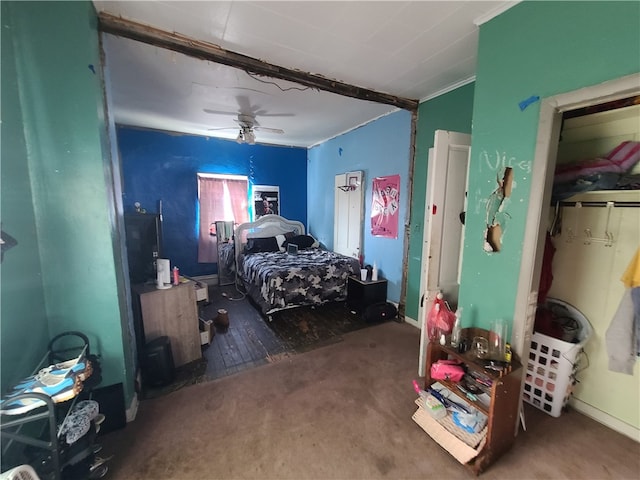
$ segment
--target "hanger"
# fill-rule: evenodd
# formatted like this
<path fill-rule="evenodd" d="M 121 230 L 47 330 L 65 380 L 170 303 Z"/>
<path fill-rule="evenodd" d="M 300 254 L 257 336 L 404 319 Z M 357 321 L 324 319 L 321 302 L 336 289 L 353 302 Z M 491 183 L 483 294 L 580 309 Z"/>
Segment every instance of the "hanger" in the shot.
<path fill-rule="evenodd" d="M 560 207 L 560 202 L 558 201 L 555 205 L 554 217 L 551 224 L 549 232 L 552 237 L 553 237 L 561 233 L 562 229 L 562 210 Z"/>

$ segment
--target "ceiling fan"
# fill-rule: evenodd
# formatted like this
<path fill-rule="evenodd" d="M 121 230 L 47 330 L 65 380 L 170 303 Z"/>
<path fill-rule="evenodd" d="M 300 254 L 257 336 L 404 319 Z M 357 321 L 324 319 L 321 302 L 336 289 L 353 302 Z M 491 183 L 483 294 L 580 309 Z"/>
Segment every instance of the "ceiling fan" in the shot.
<path fill-rule="evenodd" d="M 261 131 L 279 134 L 284 134 L 283 129 L 269 128 L 260 126 L 255 117 L 255 115 L 245 114 L 240 113 L 235 121 L 239 126 L 212 128 L 207 130 L 220 130 L 239 129 L 236 141 L 239 143 L 255 144 L 256 139 L 255 134 L 256 131 Z M 205 112 L 210 113 L 218 113 L 218 112 L 207 110 L 209 109 L 204 109 Z"/>

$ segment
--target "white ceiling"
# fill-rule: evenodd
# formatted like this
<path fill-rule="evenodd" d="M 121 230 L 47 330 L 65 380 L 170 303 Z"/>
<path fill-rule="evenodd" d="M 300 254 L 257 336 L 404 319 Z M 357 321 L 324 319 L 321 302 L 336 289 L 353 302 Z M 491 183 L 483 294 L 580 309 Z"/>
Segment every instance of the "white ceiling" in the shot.
<path fill-rule="evenodd" d="M 211 43 L 228 50 L 284 67 L 320 75 L 349 84 L 405 98 L 424 100 L 474 79 L 479 24 L 514 5 L 514 1 L 285 1 L 93 1 L 97 10 Z M 196 59 L 127 39 L 106 35 L 105 49 L 112 103 L 112 113 L 117 123 L 200 135 L 237 138 L 237 113 L 255 114 L 258 126 L 285 130 L 282 135 L 265 131 L 256 132 L 257 142 L 306 147 L 312 146 L 395 110 L 393 106 L 364 101 L 320 91 L 282 80 L 251 76 L 242 70 Z M 206 113 L 203 108 L 221 113 Z"/>

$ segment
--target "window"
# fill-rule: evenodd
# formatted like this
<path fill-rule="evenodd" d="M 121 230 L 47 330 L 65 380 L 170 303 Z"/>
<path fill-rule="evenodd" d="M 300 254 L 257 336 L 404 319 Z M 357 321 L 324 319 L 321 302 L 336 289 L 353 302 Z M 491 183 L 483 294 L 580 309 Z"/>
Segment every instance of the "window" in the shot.
<path fill-rule="evenodd" d="M 215 226 L 214 222 L 219 220 L 232 221 L 237 225 L 249 221 L 248 206 L 248 180 L 247 176 L 197 173 L 198 183 L 199 226 L 198 263 L 217 263 L 218 259 Z"/>

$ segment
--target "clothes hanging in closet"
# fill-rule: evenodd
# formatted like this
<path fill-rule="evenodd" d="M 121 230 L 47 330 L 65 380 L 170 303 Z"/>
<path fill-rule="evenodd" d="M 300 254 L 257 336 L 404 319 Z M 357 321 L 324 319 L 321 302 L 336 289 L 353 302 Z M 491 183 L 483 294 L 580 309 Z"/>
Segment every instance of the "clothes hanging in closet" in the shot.
<path fill-rule="evenodd" d="M 640 355 L 640 248 L 639 248 L 621 278 L 626 288 L 618 308 L 605 335 L 605 339 L 609 361 L 609 370 L 616 372 L 632 375 L 637 356 Z"/>

